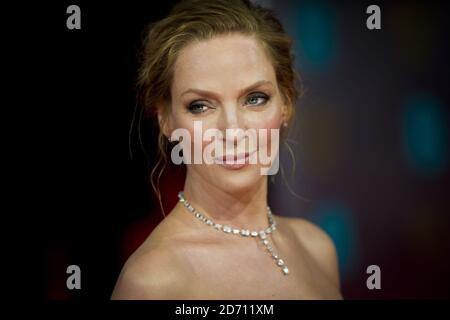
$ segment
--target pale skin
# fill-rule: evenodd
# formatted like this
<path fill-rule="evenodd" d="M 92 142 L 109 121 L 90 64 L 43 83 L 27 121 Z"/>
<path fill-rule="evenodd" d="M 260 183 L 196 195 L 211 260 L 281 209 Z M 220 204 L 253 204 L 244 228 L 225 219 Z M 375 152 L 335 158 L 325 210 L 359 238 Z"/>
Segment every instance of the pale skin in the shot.
<path fill-rule="evenodd" d="M 123 268 L 112 295 L 112 299 L 342 299 L 335 246 L 329 236 L 317 226 L 303 219 L 283 217 L 273 213 L 278 227 L 269 237 L 270 242 L 289 267 L 289 275 L 283 274 L 258 238 L 244 237 L 226 234 L 206 225 L 191 215 L 182 204 L 178 203 L 127 261 Z M 171 88 L 172 104 L 168 121 L 163 121 L 160 113 L 161 129 L 167 137 L 175 128 L 185 128 L 193 132 L 193 120 L 201 120 L 204 128 L 217 128 L 221 130 L 228 128 L 280 128 L 286 120 L 287 107 L 278 86 L 273 65 L 258 41 L 251 37 L 239 34 L 230 34 L 199 42 L 192 43 L 182 49 L 175 64 L 174 79 Z M 248 165 L 236 171 L 216 164 L 202 165 L 187 165 L 187 174 L 184 189 L 185 196 L 194 207 L 218 223 L 244 229 L 260 230 L 268 227 L 266 210 L 267 202 L 267 176 L 260 174 L 259 165 Z M 237 149 L 241 151 L 240 141 L 232 141 Z"/>

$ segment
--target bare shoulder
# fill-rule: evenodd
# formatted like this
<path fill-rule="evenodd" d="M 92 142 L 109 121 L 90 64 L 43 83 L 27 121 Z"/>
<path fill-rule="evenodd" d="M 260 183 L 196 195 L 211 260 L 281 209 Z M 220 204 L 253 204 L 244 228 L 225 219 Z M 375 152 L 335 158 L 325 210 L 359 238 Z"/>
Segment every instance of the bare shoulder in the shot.
<path fill-rule="evenodd" d="M 292 229 L 300 242 L 307 251 L 310 256 L 315 260 L 320 267 L 327 275 L 338 287 L 340 286 L 338 262 L 336 247 L 330 236 L 322 229 L 317 225 L 303 218 L 291 217 L 278 217 L 278 220 L 282 221 Z"/>
<path fill-rule="evenodd" d="M 173 248 L 169 245 L 159 245 L 155 247 L 148 247 L 134 253 L 127 261 L 122 270 L 113 292 L 111 299 L 159 300 L 172 299 L 181 299 L 187 287 L 187 269 L 181 260 L 181 258 Z"/>

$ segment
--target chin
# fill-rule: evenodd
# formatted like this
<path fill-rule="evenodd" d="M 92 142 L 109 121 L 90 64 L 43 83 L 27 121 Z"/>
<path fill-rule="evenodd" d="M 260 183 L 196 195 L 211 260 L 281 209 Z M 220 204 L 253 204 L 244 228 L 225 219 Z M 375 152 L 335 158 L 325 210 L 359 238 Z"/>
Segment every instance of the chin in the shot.
<path fill-rule="evenodd" d="M 231 194 L 236 193 L 241 193 L 255 188 L 264 176 L 260 174 L 260 167 L 255 165 L 248 165 L 242 168 L 238 169 L 232 169 L 223 167 L 219 165 L 214 165 L 213 172 L 211 172 L 214 180 L 214 184 L 226 192 Z"/>

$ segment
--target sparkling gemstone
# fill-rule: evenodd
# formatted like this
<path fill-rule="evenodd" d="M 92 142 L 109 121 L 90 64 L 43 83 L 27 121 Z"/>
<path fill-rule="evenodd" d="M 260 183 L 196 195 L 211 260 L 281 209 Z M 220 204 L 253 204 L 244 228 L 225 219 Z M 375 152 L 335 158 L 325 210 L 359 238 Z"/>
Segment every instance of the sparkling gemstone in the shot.
<path fill-rule="evenodd" d="M 284 266 L 282 269 L 283 272 L 286 276 L 289 272 L 289 270 L 287 266 Z"/>
<path fill-rule="evenodd" d="M 277 264 L 279 266 L 283 266 L 284 265 L 284 261 L 282 259 L 278 259 Z"/>
<path fill-rule="evenodd" d="M 241 235 L 245 236 L 249 236 L 250 235 L 250 231 L 248 230 L 241 230 Z"/>
<path fill-rule="evenodd" d="M 258 236 L 258 232 L 254 231 L 252 231 L 251 234 L 252 237 L 257 237 Z"/>
<path fill-rule="evenodd" d="M 269 244 L 267 247 L 267 248 L 269 251 L 273 249 Z"/>
<path fill-rule="evenodd" d="M 260 231 L 259 235 L 261 239 L 266 239 L 266 233 L 264 231 Z"/>
<path fill-rule="evenodd" d="M 214 225 L 214 229 L 215 228 L 219 230 L 223 227 L 221 226 L 223 225 L 215 223 Z"/>
<path fill-rule="evenodd" d="M 195 215 L 195 217 L 200 218 L 201 216 L 201 215 L 198 211 Z"/>
<path fill-rule="evenodd" d="M 265 231 L 265 233 L 269 234 L 270 232 L 271 234 L 271 229 L 269 226 Z"/>
<path fill-rule="evenodd" d="M 276 254 L 274 254 L 272 255 L 274 259 L 278 259 L 278 255 Z"/>
<path fill-rule="evenodd" d="M 235 229 L 231 230 L 233 231 L 233 234 L 239 234 L 240 233 L 240 229 L 233 228 Z"/>
<path fill-rule="evenodd" d="M 209 219 L 207 219 L 206 224 L 209 225 L 213 225 L 213 222 Z"/>
<path fill-rule="evenodd" d="M 266 239 L 264 240 L 263 241 L 264 245 L 268 245 L 269 241 Z"/>
<path fill-rule="evenodd" d="M 223 231 L 227 233 L 231 233 L 231 227 L 227 226 L 224 226 L 223 229 Z"/>
<path fill-rule="evenodd" d="M 189 205 L 188 207 L 189 211 L 193 212 L 194 210 L 195 209 L 191 206 L 193 205 Z"/>

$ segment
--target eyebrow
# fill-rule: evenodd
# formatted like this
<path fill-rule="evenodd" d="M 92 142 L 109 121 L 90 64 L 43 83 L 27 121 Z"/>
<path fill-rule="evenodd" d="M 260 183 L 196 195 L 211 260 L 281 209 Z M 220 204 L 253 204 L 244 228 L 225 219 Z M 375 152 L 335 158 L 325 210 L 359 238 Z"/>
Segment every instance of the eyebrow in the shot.
<path fill-rule="evenodd" d="M 188 93 L 195 93 L 206 96 L 214 97 L 218 97 L 220 95 L 219 94 L 209 91 L 198 89 L 193 88 L 189 88 L 180 95 L 182 96 Z M 239 96 L 240 96 L 247 92 L 260 86 L 265 84 L 269 84 L 273 86 L 272 82 L 267 80 L 260 80 L 249 86 L 239 91 Z"/>

